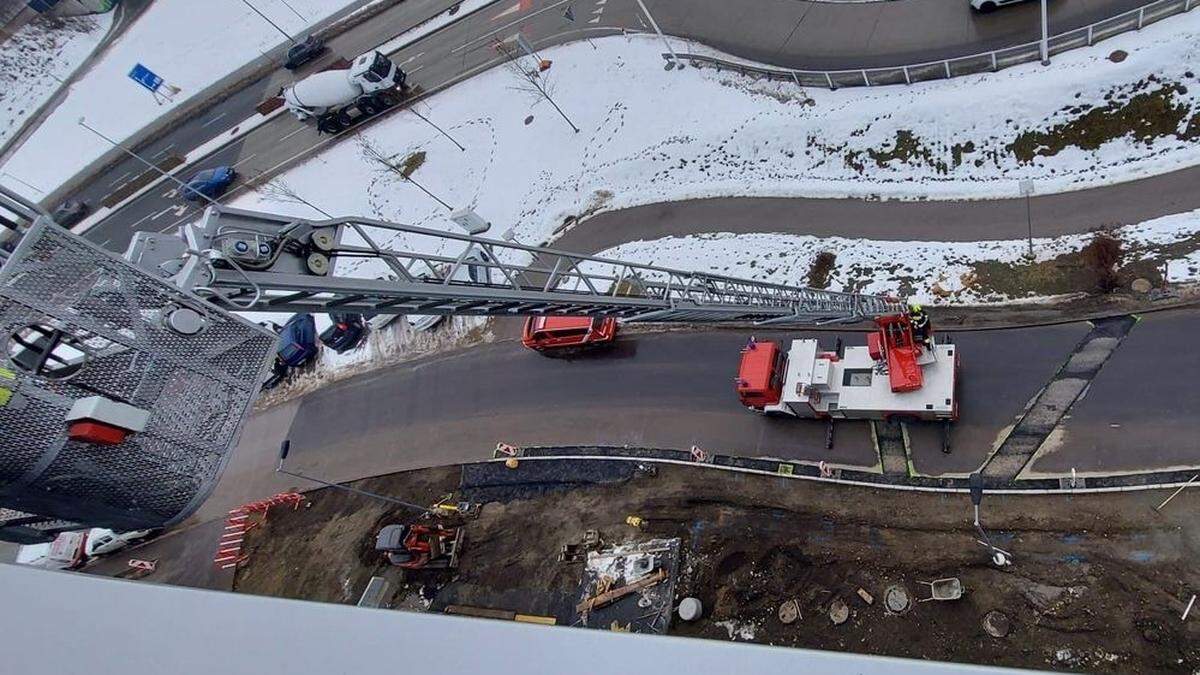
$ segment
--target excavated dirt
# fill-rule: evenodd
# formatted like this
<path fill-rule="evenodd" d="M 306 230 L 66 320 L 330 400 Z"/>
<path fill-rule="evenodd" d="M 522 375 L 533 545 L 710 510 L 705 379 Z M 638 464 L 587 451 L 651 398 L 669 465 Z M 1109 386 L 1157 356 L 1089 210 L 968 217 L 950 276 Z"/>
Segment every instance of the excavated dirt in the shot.
<path fill-rule="evenodd" d="M 504 500 L 485 504 L 476 518 L 464 520 L 466 546 L 458 570 L 405 575 L 382 564 L 370 547 L 381 524 L 411 520 L 411 514 L 341 492 L 314 491 L 310 508 L 272 513 L 268 525 L 249 534 L 250 566 L 238 572 L 236 591 L 346 603 L 355 602 L 372 574 L 383 574 L 395 582 L 391 608 L 436 610 L 451 603 L 556 617 L 569 625 L 583 566 L 557 562 L 558 549 L 595 527 L 608 545 L 659 538 L 681 537 L 681 561 L 675 601 L 694 595 L 704 603 L 704 617 L 688 625 L 674 618 L 669 634 L 919 658 L 1048 669 L 1111 672 L 1193 672 L 1200 667 L 1200 615 L 1181 622 L 1183 606 L 1200 585 L 1196 561 L 1200 491 L 1184 492 L 1159 514 L 1151 508 L 1165 497 L 1166 491 L 1074 497 L 985 497 L 982 517 L 995 545 L 1015 555 L 1014 565 L 996 569 L 975 537 L 967 496 L 884 491 L 674 466 L 633 472 L 622 483 L 588 483 L 599 467 L 582 461 L 568 488 L 546 491 L 543 471 L 528 494 L 512 489 Z M 431 503 L 459 484 L 457 470 L 435 469 L 364 480 L 359 486 L 419 503 Z M 965 592 L 959 601 L 915 602 L 930 595 L 924 582 L 951 577 L 960 579 Z M 899 585 L 915 600 L 909 610 L 893 615 L 883 606 L 887 587 Z M 1008 621 L 1006 637 L 991 637 L 984 628 L 984 616 L 999 611 Z M 801 616 L 787 626 L 778 619 L 780 606 L 795 599 Z M 835 627 L 828 609 L 841 602 L 849 608 L 849 619 Z M 647 520 L 642 530 L 624 524 L 633 513 Z M 858 592 L 860 588 L 873 598 L 869 605 Z M 535 462 L 523 460 L 516 475 Z"/>

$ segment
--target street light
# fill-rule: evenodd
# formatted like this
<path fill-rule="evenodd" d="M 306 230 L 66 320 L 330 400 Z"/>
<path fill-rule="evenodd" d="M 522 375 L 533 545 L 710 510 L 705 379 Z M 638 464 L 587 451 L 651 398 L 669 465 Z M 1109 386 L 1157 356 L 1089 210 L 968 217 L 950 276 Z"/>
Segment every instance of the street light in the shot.
<path fill-rule="evenodd" d="M 1002 567 L 1011 563 L 1011 554 L 994 547 L 980 523 L 980 507 L 983 496 L 983 478 L 980 472 L 971 473 L 969 479 L 970 495 L 974 510 L 974 525 L 983 540 L 979 542 L 991 550 L 993 563 Z"/>
<path fill-rule="evenodd" d="M 646 16 L 655 31 L 663 42 L 667 50 L 672 55 L 672 61 L 666 67 L 667 71 L 678 66 L 679 70 L 684 68 L 684 64 L 673 50 L 668 41 L 655 20 L 642 0 L 635 0 L 641 9 Z"/>
<path fill-rule="evenodd" d="M 285 38 L 295 45 L 296 41 L 289 33 L 285 31 L 278 25 L 272 21 L 252 4 L 247 0 L 242 0 L 243 3 L 279 32 L 285 36 Z"/>
<path fill-rule="evenodd" d="M 1042 34 L 1041 43 L 1041 63 L 1044 67 L 1050 64 L 1048 49 L 1048 19 L 1047 0 L 1040 0 L 1040 7 L 1041 29 Z"/>
<path fill-rule="evenodd" d="M 140 162 L 155 171 L 161 176 L 170 180 L 180 186 L 183 195 L 193 192 L 203 198 L 211 205 L 219 205 L 216 200 L 197 190 L 192 190 L 182 181 L 172 174 L 165 171 L 155 164 L 150 162 L 131 150 L 88 125 L 82 116 L 78 120 L 79 125 Z"/>
<path fill-rule="evenodd" d="M 283 467 L 290 450 L 290 440 L 281 441 L 278 463 L 275 472 L 317 483 L 323 486 L 342 490 L 350 493 L 383 501 L 389 503 L 423 512 L 427 512 L 430 508 L 398 500 L 394 498 L 307 476 L 303 474 L 286 470 Z"/>

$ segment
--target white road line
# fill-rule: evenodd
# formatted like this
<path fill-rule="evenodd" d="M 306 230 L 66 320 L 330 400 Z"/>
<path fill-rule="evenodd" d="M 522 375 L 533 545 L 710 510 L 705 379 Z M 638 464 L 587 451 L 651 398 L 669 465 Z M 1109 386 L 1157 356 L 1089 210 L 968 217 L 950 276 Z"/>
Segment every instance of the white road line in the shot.
<path fill-rule="evenodd" d="M 125 178 L 129 176 L 130 172 L 128 171 L 120 176 L 114 180 L 108 185 L 113 186 L 118 184 L 122 182 Z"/>
<path fill-rule="evenodd" d="M 143 222 L 149 218 L 151 214 L 148 214 L 137 221 L 130 226 L 130 229 L 136 231 L 136 227 Z"/>
<path fill-rule="evenodd" d="M 421 65 L 407 70 L 406 72 L 409 74 L 415 73 L 425 67 L 424 63 Z"/>
<path fill-rule="evenodd" d="M 171 149 L 175 147 L 174 142 L 153 155 L 152 154 L 152 158 L 157 157 L 166 153 Z"/>
<path fill-rule="evenodd" d="M 101 247 L 107 246 L 111 241 L 111 238 L 106 238 L 106 239 L 99 243 Z"/>
<path fill-rule="evenodd" d="M 506 29 L 526 21 L 542 13 L 556 8 L 574 0 L 560 0 L 559 2 L 527 15 L 524 17 L 513 21 L 500 27 L 490 30 L 488 34 L 465 43 L 451 50 L 451 53 L 456 53 L 464 49 L 466 49 L 479 42 L 490 38 Z"/>
<path fill-rule="evenodd" d="M 283 137 L 279 139 L 279 143 L 295 135 L 304 131 L 308 130 L 309 127 L 304 126 L 294 131 L 289 133 Z"/>
<path fill-rule="evenodd" d="M 257 153 L 252 153 L 246 157 L 239 160 L 238 162 L 231 166 L 231 168 L 235 168 L 257 156 Z"/>
<path fill-rule="evenodd" d="M 150 219 L 152 221 L 156 220 L 170 211 L 174 210 L 176 207 L 172 206 L 168 206 L 168 207 L 157 213 L 151 216 Z"/>
<path fill-rule="evenodd" d="M 216 122 L 225 117 L 228 113 L 226 111 L 208 120 L 201 125 L 202 128 L 206 127 Z"/>
<path fill-rule="evenodd" d="M 424 51 L 410 57 L 404 61 L 399 65 L 403 66 L 415 60 L 426 53 Z"/>

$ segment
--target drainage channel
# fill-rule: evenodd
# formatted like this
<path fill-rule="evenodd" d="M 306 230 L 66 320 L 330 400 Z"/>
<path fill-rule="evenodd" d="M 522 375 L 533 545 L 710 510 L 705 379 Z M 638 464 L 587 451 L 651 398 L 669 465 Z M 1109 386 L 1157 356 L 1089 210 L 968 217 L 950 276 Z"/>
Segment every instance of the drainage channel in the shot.
<path fill-rule="evenodd" d="M 872 433 L 881 462 L 882 470 L 885 475 L 902 476 L 908 476 L 908 456 L 906 450 L 906 439 L 903 425 L 899 422 L 893 421 L 872 421 Z"/>
<path fill-rule="evenodd" d="M 1133 315 L 1094 321 L 1093 328 L 1078 345 L 1067 361 L 1033 400 L 1021 418 L 984 466 L 982 473 L 989 482 L 1005 482 L 1014 480 L 1030 462 L 1040 446 L 1084 393 L 1104 365 L 1138 321 Z"/>

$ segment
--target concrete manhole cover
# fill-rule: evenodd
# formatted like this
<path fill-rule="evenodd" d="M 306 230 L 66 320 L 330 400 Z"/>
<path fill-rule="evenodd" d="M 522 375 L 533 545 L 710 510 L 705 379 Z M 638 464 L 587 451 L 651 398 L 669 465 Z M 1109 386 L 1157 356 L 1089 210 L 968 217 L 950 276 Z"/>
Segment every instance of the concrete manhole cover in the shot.
<path fill-rule="evenodd" d="M 831 602 L 829 610 L 829 616 L 834 625 L 840 625 L 844 623 L 848 620 L 850 611 L 846 603 L 841 598 L 837 598 Z"/>
<path fill-rule="evenodd" d="M 1108 57 L 1111 62 L 1118 63 L 1122 62 L 1126 59 L 1128 55 L 1126 51 L 1120 50 L 1115 50 Z"/>
<path fill-rule="evenodd" d="M 891 585 L 885 591 L 885 605 L 890 612 L 899 614 L 907 611 L 911 606 L 911 597 L 905 587 L 900 585 Z"/>
<path fill-rule="evenodd" d="M 985 631 L 993 637 L 1002 638 L 1008 635 L 1011 627 L 1010 619 L 1004 614 L 998 611 L 990 611 L 985 616 L 983 620 L 983 626 Z"/>

